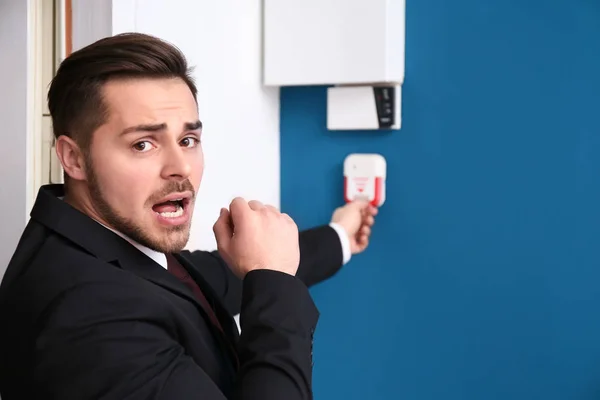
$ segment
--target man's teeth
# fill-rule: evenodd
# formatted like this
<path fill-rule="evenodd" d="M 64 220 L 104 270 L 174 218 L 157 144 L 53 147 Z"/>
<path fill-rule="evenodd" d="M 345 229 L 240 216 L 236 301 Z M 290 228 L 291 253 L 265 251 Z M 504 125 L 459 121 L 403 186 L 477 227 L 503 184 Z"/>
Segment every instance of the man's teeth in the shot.
<path fill-rule="evenodd" d="M 179 205 L 176 206 L 178 207 L 177 211 L 173 212 L 164 212 L 158 213 L 162 216 L 168 218 L 174 218 L 183 215 L 183 207 Z"/>

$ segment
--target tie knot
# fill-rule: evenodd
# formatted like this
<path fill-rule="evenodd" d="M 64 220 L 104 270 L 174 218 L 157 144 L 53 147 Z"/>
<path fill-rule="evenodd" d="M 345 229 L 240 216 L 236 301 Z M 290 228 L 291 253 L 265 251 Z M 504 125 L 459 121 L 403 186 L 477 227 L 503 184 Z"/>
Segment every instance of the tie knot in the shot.
<path fill-rule="evenodd" d="M 167 264 L 167 270 L 175 276 L 182 280 L 186 280 L 189 279 L 189 275 L 186 270 L 176 258 L 171 254 L 166 254 Z"/>

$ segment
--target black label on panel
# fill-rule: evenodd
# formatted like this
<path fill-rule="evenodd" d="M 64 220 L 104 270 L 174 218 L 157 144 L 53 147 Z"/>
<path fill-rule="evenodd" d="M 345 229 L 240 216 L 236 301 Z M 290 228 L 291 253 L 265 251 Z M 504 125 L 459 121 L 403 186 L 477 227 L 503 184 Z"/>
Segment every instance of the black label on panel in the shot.
<path fill-rule="evenodd" d="M 378 120 L 380 128 L 390 128 L 394 125 L 395 91 L 395 87 L 391 86 L 387 87 L 374 87 L 374 93 L 376 105 Z"/>

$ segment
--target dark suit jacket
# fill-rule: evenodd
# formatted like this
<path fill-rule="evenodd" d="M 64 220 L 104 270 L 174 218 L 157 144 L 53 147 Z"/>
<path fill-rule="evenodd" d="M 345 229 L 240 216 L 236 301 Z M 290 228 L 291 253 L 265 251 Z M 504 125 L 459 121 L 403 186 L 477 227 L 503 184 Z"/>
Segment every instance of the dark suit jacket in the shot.
<path fill-rule="evenodd" d="M 216 252 L 183 252 L 176 256 L 200 287 L 212 305 L 225 332 L 215 329 L 192 291 L 166 270 L 123 239 L 59 199 L 63 194 L 61 184 L 41 188 L 25 230 L 0 286 L 0 394 L 3 400 L 165 399 L 170 400 L 205 399 L 312 399 L 312 339 L 319 314 L 306 287 L 332 276 L 342 266 L 342 249 L 336 232 L 326 225 L 300 233 L 301 261 L 297 277 L 274 271 L 252 271 L 241 281 L 234 276 Z M 240 336 L 232 316 L 239 312 L 242 330 Z"/>

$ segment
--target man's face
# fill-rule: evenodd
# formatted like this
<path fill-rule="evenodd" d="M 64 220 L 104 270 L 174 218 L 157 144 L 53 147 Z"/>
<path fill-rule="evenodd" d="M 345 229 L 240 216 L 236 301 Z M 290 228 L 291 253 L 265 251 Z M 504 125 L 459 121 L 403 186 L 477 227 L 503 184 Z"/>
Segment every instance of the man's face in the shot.
<path fill-rule="evenodd" d="M 104 88 L 104 100 L 108 107 L 108 122 L 95 131 L 86 162 L 86 171 L 91 205 L 104 223 L 141 244 L 160 252 L 177 252 L 183 249 L 189 238 L 195 195 L 199 188 L 203 172 L 203 154 L 200 142 L 201 130 L 196 103 L 187 85 L 180 79 L 142 79 L 109 81 Z"/>

